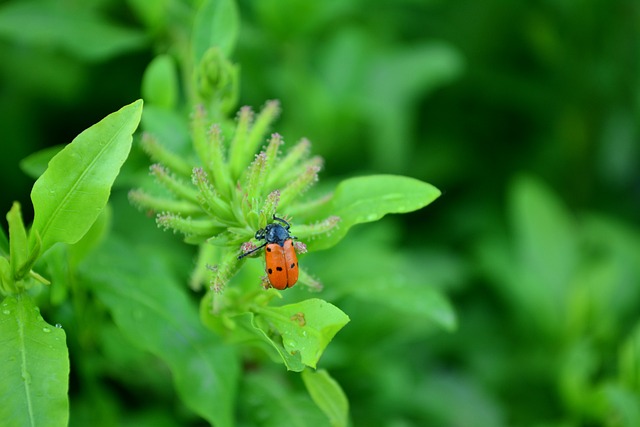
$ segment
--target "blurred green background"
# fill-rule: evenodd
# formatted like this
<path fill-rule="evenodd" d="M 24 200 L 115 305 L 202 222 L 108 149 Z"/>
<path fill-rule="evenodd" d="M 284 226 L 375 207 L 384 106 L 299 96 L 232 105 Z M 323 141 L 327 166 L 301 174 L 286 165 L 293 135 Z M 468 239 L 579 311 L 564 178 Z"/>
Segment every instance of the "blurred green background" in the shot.
<path fill-rule="evenodd" d="M 342 385 L 350 401 L 353 424 L 365 426 L 633 426 L 640 423 L 640 4 L 635 0 L 530 1 L 352 0 L 239 0 L 242 28 L 233 59 L 241 68 L 240 105 L 262 106 L 267 99 L 280 99 L 284 111 L 275 128 L 289 143 L 306 136 L 327 163 L 320 180 L 329 185 L 344 177 L 372 173 L 402 174 L 430 182 L 443 191 L 443 196 L 425 210 L 356 228 L 339 246 L 304 258 L 326 289 L 323 296 L 347 312 L 353 322 L 337 336 L 322 361 Z M 30 179 L 18 168 L 20 159 L 45 147 L 70 142 L 79 132 L 139 96 L 143 71 L 156 54 L 169 51 L 167 38 L 187 1 L 158 0 L 172 12 L 156 22 L 141 13 L 145 0 L 62 1 L 11 1 L 0 3 L 0 168 L 2 212 L 8 212 L 13 200 L 20 200 L 28 222 Z M 440 290 L 448 296 L 456 313 L 458 327 L 448 332 L 406 308 L 367 295 L 368 286 L 389 286 L 388 299 L 394 299 L 393 284 L 397 279 Z M 393 277 L 373 275 L 373 266 Z"/>

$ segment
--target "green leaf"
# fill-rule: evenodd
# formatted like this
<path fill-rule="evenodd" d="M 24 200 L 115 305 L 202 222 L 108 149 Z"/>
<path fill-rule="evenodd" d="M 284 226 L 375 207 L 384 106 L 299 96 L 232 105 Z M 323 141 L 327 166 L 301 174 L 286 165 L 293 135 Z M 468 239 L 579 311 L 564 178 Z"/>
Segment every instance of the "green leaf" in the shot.
<path fill-rule="evenodd" d="M 300 354 L 302 364 L 315 368 L 318 361 L 326 347 L 338 331 L 349 322 L 349 317 L 335 306 L 323 300 L 314 298 L 297 303 L 276 307 L 264 307 L 259 310 L 259 314 L 274 329 L 281 335 L 281 341 L 274 343 L 279 347 L 283 346 L 286 352 L 292 355 Z M 258 327 L 264 328 L 265 324 Z M 267 335 L 269 330 L 264 330 Z"/>
<path fill-rule="evenodd" d="M 574 222 L 562 201 L 537 179 L 523 176 L 514 181 L 510 190 L 510 211 L 514 232 L 515 242 L 520 261 L 525 269 L 536 276 L 540 283 L 545 285 L 545 291 L 563 290 L 566 286 L 575 269 L 578 257 L 576 232 Z"/>
<path fill-rule="evenodd" d="M 142 82 L 142 94 L 144 99 L 148 104 L 167 109 L 171 109 L 175 107 L 178 96 L 178 77 L 173 58 L 168 55 L 159 55 L 153 59 L 145 71 Z"/>
<path fill-rule="evenodd" d="M 520 307 L 530 316 L 537 320 L 545 330 L 554 333 L 558 330 L 557 325 L 564 319 L 568 291 L 578 265 L 578 250 L 577 233 L 573 219 L 560 199 L 540 181 L 532 177 L 522 177 L 515 179 L 511 186 L 509 196 L 510 218 L 513 229 L 514 248 L 509 251 L 516 257 L 512 261 L 516 267 L 510 285 Z"/>
<path fill-rule="evenodd" d="M 333 427 L 346 427 L 348 424 L 348 413 L 349 407 L 347 398 L 339 384 L 332 378 L 326 370 L 313 371 L 309 369 L 305 369 L 301 375 L 305 385 L 311 397 L 318 406 L 328 417 Z"/>
<path fill-rule="evenodd" d="M 455 329 L 457 324 L 455 313 L 451 304 L 440 291 L 427 284 L 419 282 L 405 282 L 387 281 L 383 280 L 368 281 L 366 286 L 355 286 L 351 288 L 354 295 L 363 300 L 379 303 L 387 306 L 403 314 L 427 319 L 435 322 L 450 332 Z"/>
<path fill-rule="evenodd" d="M 140 120 L 143 102 L 139 100 L 112 114 L 83 132 L 53 158 L 44 174 L 35 182 L 31 194 L 34 207 L 34 219 L 30 240 L 31 248 L 35 246 L 36 232 L 42 240 L 42 253 L 56 242 L 75 243 L 86 233 L 107 203 L 112 185 L 131 148 L 132 136 Z"/>
<path fill-rule="evenodd" d="M 155 247 L 131 247 L 116 241 L 108 241 L 81 265 L 82 276 L 110 311 L 117 326 L 132 344 L 153 354 L 167 364 L 172 373 L 178 394 L 186 406 L 216 426 L 232 426 L 239 368 L 238 360 L 232 348 L 224 345 L 219 338 L 204 328 L 199 319 L 198 311 L 169 268 L 170 262 L 162 257 L 149 255 L 158 253 Z"/>
<path fill-rule="evenodd" d="M 12 207 L 7 215 L 7 219 L 9 227 L 10 241 L 10 262 L 14 279 L 20 279 L 24 274 L 24 268 L 28 258 L 28 247 L 27 234 L 22 217 L 20 206 L 19 202 L 14 202 Z"/>
<path fill-rule="evenodd" d="M 102 61 L 125 52 L 140 48 L 146 44 L 146 37 L 143 32 L 113 25 L 97 15 L 84 11 L 76 6 L 65 7 L 54 2 L 30 1 L 8 2 L 0 10 L 0 37 L 9 39 L 15 42 L 26 43 L 32 45 L 57 48 L 85 60 L 92 61 Z"/>
<path fill-rule="evenodd" d="M 351 227 L 357 224 L 375 221 L 390 213 L 405 213 L 417 210 L 431 203 L 441 194 L 438 189 L 427 183 L 412 178 L 393 175 L 374 175 L 347 179 L 338 185 L 332 198 L 323 209 L 318 210 L 316 217 L 325 218 L 331 215 L 337 215 L 341 220 L 336 230 L 328 235 L 309 242 L 308 246 L 310 251 L 326 249 L 338 243 L 346 234 Z"/>
<path fill-rule="evenodd" d="M 48 147 L 31 154 L 20 161 L 20 168 L 25 174 L 31 178 L 36 179 L 44 173 L 50 160 L 59 152 L 64 148 L 64 145 L 55 145 L 57 146 Z"/>
<path fill-rule="evenodd" d="M 396 246 L 401 243 L 393 241 L 398 232 L 395 228 L 385 229 L 386 223 L 377 223 L 367 228 L 366 232 L 358 230 L 346 241 L 314 262 L 314 271 L 321 272 L 321 281 L 332 284 L 333 292 L 339 292 L 338 298 L 343 295 L 353 296 L 367 304 L 373 303 L 386 312 L 391 312 L 395 317 L 418 323 L 433 322 L 449 331 L 454 330 L 458 322 L 452 305 L 437 285 L 438 280 L 424 264 L 427 260 L 419 255 L 413 257 L 406 251 Z M 349 265 L 349 274 L 345 276 L 342 270 L 333 267 L 337 265 Z M 381 233 L 390 233 L 390 238 L 380 237 Z"/>
<path fill-rule="evenodd" d="M 47 324 L 40 315 L 38 310 L 28 293 L 7 297 L 0 306 L 0 357 L 2 364 L 0 371 L 0 418 L 3 426 L 11 427 L 32 426 L 66 426 L 69 418 L 69 405 L 67 396 L 69 372 L 69 361 L 64 330 Z"/>
<path fill-rule="evenodd" d="M 300 372 L 304 370 L 305 366 L 302 362 L 301 357 L 299 353 L 290 353 L 285 349 L 279 336 L 275 337 L 268 323 L 261 317 L 251 312 L 248 312 L 229 317 L 239 328 L 253 336 L 257 340 L 251 343 L 266 351 L 269 356 L 276 362 L 280 357 L 289 371 Z M 238 334 L 239 330 L 235 330 L 233 334 Z"/>
<path fill-rule="evenodd" d="M 212 296 L 209 292 L 201 303 L 201 319 L 208 327 L 220 334 L 225 334 L 230 341 L 254 345 L 263 350 L 276 362 L 281 359 L 289 371 L 301 372 L 308 366 L 315 367 L 325 348 L 335 335 L 349 320 L 348 316 L 334 306 L 320 299 L 309 299 L 299 303 L 276 307 L 253 305 L 252 310 L 239 313 L 211 313 Z M 266 292 L 265 297 L 269 298 Z"/>
<path fill-rule="evenodd" d="M 192 37 L 192 41 L 193 63 L 198 64 L 208 49 L 213 46 L 218 46 L 227 57 L 231 55 L 235 46 L 237 40 L 239 27 L 239 17 L 236 5 L 233 0 L 204 0 L 197 13 L 195 19 Z"/>
<path fill-rule="evenodd" d="M 243 379 L 243 392 L 241 396 L 241 408 L 240 415 L 244 426 L 279 427 L 284 426 L 291 427 L 329 427 L 330 425 L 327 418 L 310 399 L 308 395 L 295 391 L 283 380 L 287 379 L 262 370 L 257 372 L 248 372 Z"/>

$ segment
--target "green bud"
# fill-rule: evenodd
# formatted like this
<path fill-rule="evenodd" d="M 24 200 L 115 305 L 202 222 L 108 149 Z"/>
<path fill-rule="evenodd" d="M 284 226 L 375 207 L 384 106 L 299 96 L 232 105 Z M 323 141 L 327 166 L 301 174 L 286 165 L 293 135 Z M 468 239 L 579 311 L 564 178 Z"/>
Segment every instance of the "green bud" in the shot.
<path fill-rule="evenodd" d="M 141 145 L 143 149 L 153 161 L 161 164 L 173 171 L 184 176 L 189 176 L 191 169 L 189 163 L 179 156 L 166 149 L 166 148 L 158 143 L 157 139 L 148 133 L 144 133 L 142 136 Z"/>
<path fill-rule="evenodd" d="M 208 49 L 203 56 L 195 72 L 195 80 L 197 96 L 204 104 L 218 107 L 211 110 L 215 111 L 219 111 L 224 114 L 234 108 L 237 101 L 239 73 L 238 67 L 228 60 L 218 47 L 215 46 Z"/>
<path fill-rule="evenodd" d="M 140 209 L 155 212 L 169 212 L 182 215 L 202 215 L 203 213 L 201 208 L 191 202 L 182 200 L 177 200 L 153 196 L 141 190 L 131 190 L 127 196 L 132 204 Z"/>

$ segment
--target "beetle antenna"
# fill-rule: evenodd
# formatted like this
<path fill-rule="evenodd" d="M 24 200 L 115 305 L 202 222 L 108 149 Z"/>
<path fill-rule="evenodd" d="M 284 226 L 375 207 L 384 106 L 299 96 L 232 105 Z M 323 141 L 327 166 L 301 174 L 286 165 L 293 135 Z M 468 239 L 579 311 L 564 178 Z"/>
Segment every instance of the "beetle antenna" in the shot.
<path fill-rule="evenodd" d="M 242 253 L 244 254 L 239 255 L 237 259 L 239 260 L 245 257 L 246 256 L 251 254 L 266 246 L 267 243 L 264 243 L 264 244 L 249 251 Z"/>
<path fill-rule="evenodd" d="M 290 223 L 283 219 L 278 217 L 274 214 L 273 217 L 274 221 L 278 221 L 284 224 L 285 225 L 285 229 L 289 230 L 290 226 Z"/>

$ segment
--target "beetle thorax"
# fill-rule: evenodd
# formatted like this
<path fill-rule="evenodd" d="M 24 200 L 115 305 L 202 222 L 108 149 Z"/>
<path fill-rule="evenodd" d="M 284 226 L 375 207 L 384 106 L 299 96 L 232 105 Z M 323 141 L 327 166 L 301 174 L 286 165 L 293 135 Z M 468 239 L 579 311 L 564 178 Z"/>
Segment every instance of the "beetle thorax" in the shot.
<path fill-rule="evenodd" d="M 282 226 L 278 224 L 268 224 L 265 229 L 265 239 L 267 243 L 276 243 L 280 246 L 283 246 L 285 241 L 290 238 L 289 232 Z"/>

